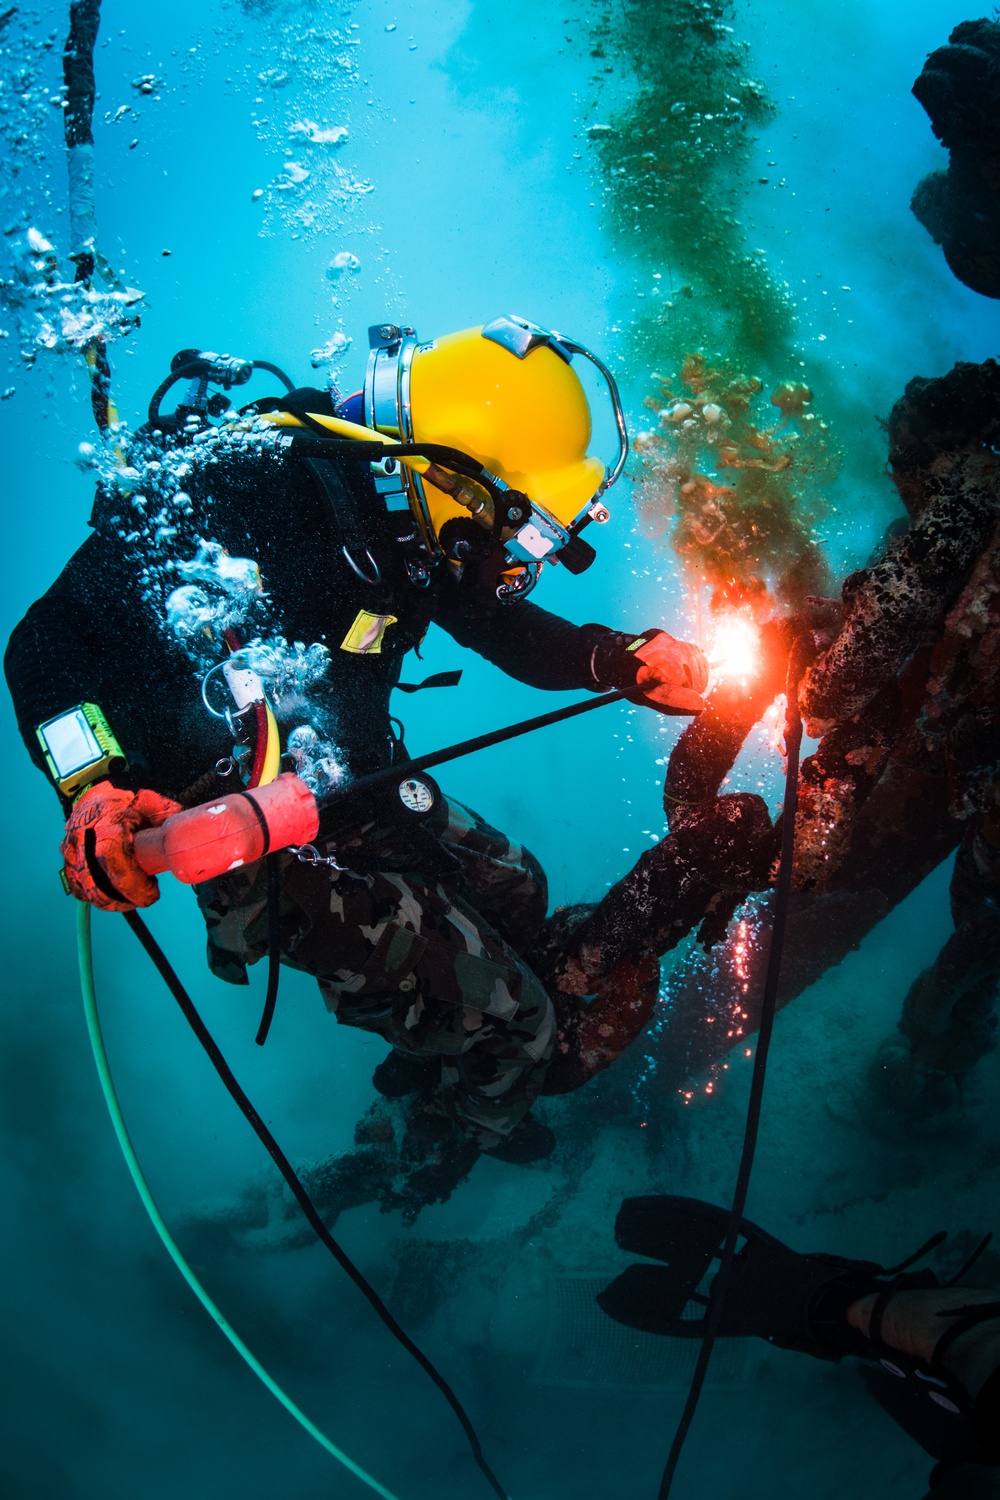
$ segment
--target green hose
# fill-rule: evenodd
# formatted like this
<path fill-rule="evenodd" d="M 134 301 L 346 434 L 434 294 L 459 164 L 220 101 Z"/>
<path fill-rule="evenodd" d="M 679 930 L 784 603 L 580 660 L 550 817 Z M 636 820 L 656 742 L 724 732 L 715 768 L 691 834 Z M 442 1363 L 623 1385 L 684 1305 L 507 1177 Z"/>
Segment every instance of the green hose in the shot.
<path fill-rule="evenodd" d="M 319 1444 L 360 1481 L 385 1500 L 397 1500 L 392 1492 L 379 1483 L 333 1443 L 296 1405 L 267 1372 L 221 1313 L 197 1278 L 175 1242 L 153 1198 L 131 1142 L 111 1075 L 100 1024 L 94 984 L 90 918 L 91 909 L 88 903 L 78 902 L 77 907 L 77 932 L 80 979 L 90 1040 L 103 1092 L 119 1144 L 146 1212 L 171 1258 L 205 1309 L 243 1359 L 271 1393 Z"/>

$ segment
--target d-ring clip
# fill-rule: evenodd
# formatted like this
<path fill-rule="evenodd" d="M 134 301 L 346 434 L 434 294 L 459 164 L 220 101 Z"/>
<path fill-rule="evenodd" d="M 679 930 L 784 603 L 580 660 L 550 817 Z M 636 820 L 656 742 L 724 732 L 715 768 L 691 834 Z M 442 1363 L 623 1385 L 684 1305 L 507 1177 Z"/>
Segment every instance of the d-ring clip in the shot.
<path fill-rule="evenodd" d="M 370 565 L 371 573 L 367 573 L 358 565 L 345 543 L 342 549 L 342 553 L 349 566 L 361 580 L 371 585 L 378 584 L 381 580 L 380 570 L 369 549 L 365 547 L 365 555 Z"/>
<path fill-rule="evenodd" d="M 346 871 L 349 867 L 338 865 L 336 858 L 336 849 L 331 855 L 322 856 L 314 844 L 305 844 L 300 846 L 289 846 L 289 852 L 294 855 L 299 862 L 314 867 L 321 865 L 326 865 L 337 871 Z"/>

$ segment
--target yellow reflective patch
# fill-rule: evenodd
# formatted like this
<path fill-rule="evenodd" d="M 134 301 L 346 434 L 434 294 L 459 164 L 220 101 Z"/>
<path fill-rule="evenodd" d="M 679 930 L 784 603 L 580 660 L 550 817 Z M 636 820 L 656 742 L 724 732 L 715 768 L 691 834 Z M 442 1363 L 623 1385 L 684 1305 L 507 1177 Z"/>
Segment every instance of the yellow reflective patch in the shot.
<path fill-rule="evenodd" d="M 356 617 L 342 643 L 340 649 L 356 654 L 380 654 L 386 629 L 397 622 L 397 618 L 389 614 L 375 614 L 362 610 Z"/>

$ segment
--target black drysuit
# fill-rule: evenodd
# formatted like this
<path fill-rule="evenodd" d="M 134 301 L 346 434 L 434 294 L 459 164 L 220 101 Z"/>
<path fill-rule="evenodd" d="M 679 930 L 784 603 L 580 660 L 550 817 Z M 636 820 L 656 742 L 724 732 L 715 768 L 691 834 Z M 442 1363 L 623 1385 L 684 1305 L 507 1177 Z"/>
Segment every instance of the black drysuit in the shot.
<path fill-rule="evenodd" d="M 488 571 L 469 569 L 460 581 L 439 564 L 424 583 L 410 581 L 417 542 L 410 512 L 388 512 L 362 452 L 338 450 L 317 462 L 273 443 L 239 452 L 226 440 L 208 438 L 184 483 L 190 500 L 173 539 L 136 510 L 135 495 L 110 481 L 98 494 L 91 535 L 13 633 L 4 663 L 24 741 L 37 765 L 43 763 L 35 726 L 83 701 L 99 704 L 129 760 L 131 784 L 195 802 L 226 789 L 211 773 L 233 750 L 232 731 L 203 706 L 200 668 L 164 625 L 164 599 L 182 580 L 171 564 L 189 559 L 199 539 L 220 543 L 232 557 L 256 559 L 266 593 L 262 615 L 243 632 L 327 646 L 330 667 L 309 698 L 326 716 L 348 775 L 360 776 L 389 764 L 396 749 L 390 723 L 390 695 L 406 652 L 417 646 L 432 621 L 511 675 L 542 689 L 594 689 L 603 686 L 628 637 L 598 625 L 574 626 L 525 601 L 501 605 Z M 551 1001 L 520 955 L 545 916 L 545 877 L 526 851 L 447 801 L 434 822 L 436 850 L 388 837 L 374 849 L 356 845 L 348 874 L 297 865 L 285 855 L 282 958 L 316 975 L 328 1004 L 343 1021 L 377 1031 L 399 1049 L 442 1056 L 444 1088 L 460 1125 L 481 1145 L 494 1144 L 521 1119 L 542 1084 L 554 1032 Z M 210 929 L 209 958 L 217 972 L 236 981 L 266 949 L 266 904 L 259 867 L 252 867 L 198 889 Z M 361 613 L 390 618 L 377 652 L 343 649 Z M 285 732 L 309 716 L 285 718 Z"/>
<path fill-rule="evenodd" d="M 398 535 L 414 532 L 409 513 L 390 514 L 375 490 L 367 464 L 340 455 L 326 461 L 323 486 L 300 459 L 270 455 L 233 458 L 203 467 L 192 495 L 196 511 L 186 530 L 218 542 L 234 557 L 253 557 L 261 568 L 272 628 L 291 642 L 323 642 L 331 653 L 330 671 L 317 694 L 332 710 L 348 771 L 357 776 L 390 763 L 389 699 L 406 653 L 418 645 L 431 621 L 517 679 L 544 689 L 597 688 L 592 661 L 631 639 L 597 625 L 574 626 L 526 601 L 501 605 L 490 580 L 468 575 L 459 583 L 440 565 L 425 588 L 410 584 Z M 161 599 L 143 600 L 145 554 L 120 540 L 125 499 L 99 493 L 91 523 L 95 530 L 12 634 L 4 664 L 23 739 L 34 762 L 45 768 L 35 730 L 40 723 L 83 701 L 99 703 L 129 759 L 136 783 L 175 797 L 231 750 L 231 735 L 203 706 L 197 674 L 185 652 L 165 635 Z M 370 527 L 366 541 L 382 575 L 377 585 L 363 581 L 348 561 L 336 501 L 339 493 Z M 377 654 L 357 654 L 339 648 L 361 610 L 395 616 Z"/>

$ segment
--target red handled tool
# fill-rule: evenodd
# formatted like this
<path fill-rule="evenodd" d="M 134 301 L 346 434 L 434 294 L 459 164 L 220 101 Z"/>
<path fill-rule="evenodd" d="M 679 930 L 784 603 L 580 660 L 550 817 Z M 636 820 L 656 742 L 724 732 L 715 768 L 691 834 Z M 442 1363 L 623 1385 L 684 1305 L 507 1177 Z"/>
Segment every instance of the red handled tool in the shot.
<path fill-rule="evenodd" d="M 311 842 L 319 831 L 319 809 L 315 797 L 297 776 L 286 772 L 262 787 L 236 792 L 173 815 L 158 827 L 141 830 L 133 838 L 136 861 L 150 875 L 169 871 L 182 883 L 195 884 L 259 860 L 268 852 Z"/>

